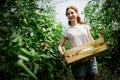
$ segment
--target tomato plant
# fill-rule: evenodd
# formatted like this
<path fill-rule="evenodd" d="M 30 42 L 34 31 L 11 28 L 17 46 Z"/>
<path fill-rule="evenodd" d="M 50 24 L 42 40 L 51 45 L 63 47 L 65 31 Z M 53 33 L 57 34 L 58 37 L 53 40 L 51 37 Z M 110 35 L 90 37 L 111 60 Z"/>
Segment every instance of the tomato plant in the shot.
<path fill-rule="evenodd" d="M 50 0 L 39 0 L 40 6 L 38 6 L 38 0 L 13 0 L 15 1 L 9 0 L 2 0 L 0 3 L 1 7 L 0 8 L 0 34 L 0 80 L 25 80 L 23 79 L 30 80 L 56 80 L 54 79 L 61 80 L 66 80 L 65 75 L 67 71 L 69 69 L 63 61 L 60 54 L 59 53 L 57 47 L 59 42 L 61 30 L 62 30 L 62 26 L 61 24 L 56 22 L 55 17 L 55 12 L 53 6 L 49 5 Z"/>
<path fill-rule="evenodd" d="M 102 68 L 99 70 L 103 70 L 99 72 L 103 74 L 108 74 L 106 75 L 102 75 L 104 79 L 108 79 L 109 77 L 109 79 L 113 78 L 112 76 L 116 74 L 119 75 L 120 69 L 119 71 L 120 61 L 118 57 L 119 51 L 119 46 L 118 48 L 119 42 L 118 44 L 120 36 L 120 34 L 119 36 L 120 30 L 119 25 L 120 27 L 120 20 L 119 22 L 120 17 L 119 12 L 120 7 L 119 3 L 120 3 L 118 0 L 112 1 L 114 0 L 105 0 L 107 1 L 102 0 L 99 0 L 95 1 L 90 1 L 84 10 L 85 16 L 86 16 L 85 21 L 89 24 L 91 25 L 91 32 L 95 39 L 97 38 L 99 33 L 104 37 L 105 41 L 108 46 L 108 50 L 103 54 L 101 56 L 97 57 L 98 61 L 100 67 L 98 68 Z M 108 70 L 108 72 L 103 72 L 107 70 Z M 101 77 L 101 74 L 100 75 Z M 108 77 L 105 77 L 106 76 Z"/>

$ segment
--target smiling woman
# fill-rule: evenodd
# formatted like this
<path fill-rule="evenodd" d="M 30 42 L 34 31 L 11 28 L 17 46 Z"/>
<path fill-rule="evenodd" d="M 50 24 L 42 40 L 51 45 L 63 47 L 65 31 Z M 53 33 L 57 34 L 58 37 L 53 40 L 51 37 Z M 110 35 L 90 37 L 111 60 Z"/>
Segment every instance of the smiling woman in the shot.
<path fill-rule="evenodd" d="M 93 38 L 91 34 L 90 33 L 90 26 L 83 23 L 80 18 L 77 7 L 75 6 L 70 6 L 66 8 L 66 16 L 68 20 L 68 29 L 67 27 L 64 31 L 63 29 L 62 36 L 62 37 L 59 44 L 58 49 L 62 56 L 65 56 L 64 49 L 63 51 L 63 46 L 64 46 L 66 41 L 68 41 L 70 45 L 70 47 L 71 49 L 76 47 L 84 45 L 86 43 L 93 41 Z M 97 64 L 96 59 L 97 58 L 93 57 L 88 60 L 84 62 L 81 62 L 81 61 L 73 65 L 71 65 L 71 70 L 75 78 L 75 80 L 96 80 L 96 75 L 98 71 L 97 68 Z"/>

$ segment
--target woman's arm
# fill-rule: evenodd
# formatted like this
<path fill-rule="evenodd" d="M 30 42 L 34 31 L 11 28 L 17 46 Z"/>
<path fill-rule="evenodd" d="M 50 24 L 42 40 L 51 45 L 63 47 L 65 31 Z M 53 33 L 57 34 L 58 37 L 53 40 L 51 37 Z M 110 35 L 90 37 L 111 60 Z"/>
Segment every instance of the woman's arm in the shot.
<path fill-rule="evenodd" d="M 88 37 L 90 41 L 93 41 L 94 39 L 91 34 L 89 30 L 88 33 Z"/>
<path fill-rule="evenodd" d="M 64 52 L 62 47 L 63 47 L 67 39 L 66 37 L 62 36 L 62 37 L 59 44 L 58 49 L 61 54 L 64 55 Z"/>

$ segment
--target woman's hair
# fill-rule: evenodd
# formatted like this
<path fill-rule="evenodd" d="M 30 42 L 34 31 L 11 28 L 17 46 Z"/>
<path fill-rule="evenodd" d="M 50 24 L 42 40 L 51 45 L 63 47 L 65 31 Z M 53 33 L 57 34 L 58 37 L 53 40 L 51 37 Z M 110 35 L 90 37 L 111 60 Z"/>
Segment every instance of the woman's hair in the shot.
<path fill-rule="evenodd" d="M 84 24 L 84 22 L 82 22 L 80 17 L 78 13 L 78 9 L 74 6 L 70 6 L 66 8 L 66 15 L 67 17 L 67 13 L 69 9 L 72 9 L 78 14 L 77 21 L 79 24 Z M 72 22 L 68 21 L 68 24 L 71 25 L 71 23 Z"/>

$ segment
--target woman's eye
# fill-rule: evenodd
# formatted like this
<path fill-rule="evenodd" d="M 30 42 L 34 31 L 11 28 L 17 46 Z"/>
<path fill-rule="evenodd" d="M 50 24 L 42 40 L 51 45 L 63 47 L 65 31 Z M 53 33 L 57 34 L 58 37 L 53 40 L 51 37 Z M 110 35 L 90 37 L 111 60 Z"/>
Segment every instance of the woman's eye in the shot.
<path fill-rule="evenodd" d="M 71 14 L 74 14 L 74 12 L 71 12 Z"/>

